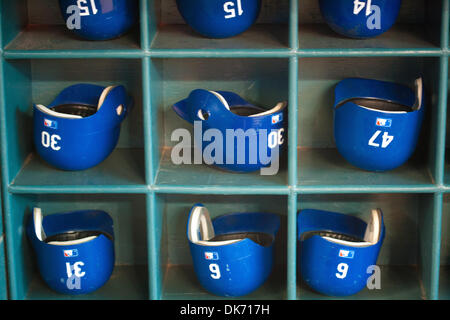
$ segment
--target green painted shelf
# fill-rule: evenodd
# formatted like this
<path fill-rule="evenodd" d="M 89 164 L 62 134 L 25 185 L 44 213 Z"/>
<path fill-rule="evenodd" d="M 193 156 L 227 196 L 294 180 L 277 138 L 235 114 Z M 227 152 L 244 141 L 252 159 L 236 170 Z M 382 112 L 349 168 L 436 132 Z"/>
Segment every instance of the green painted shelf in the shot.
<path fill-rule="evenodd" d="M 143 300 L 147 299 L 148 293 L 148 278 L 146 266 L 126 266 L 116 265 L 112 275 L 108 282 L 101 288 L 93 293 L 82 295 L 72 296 L 62 295 L 55 292 L 48 288 L 38 274 L 32 279 L 31 279 L 28 292 L 25 299 L 34 300 L 32 299 L 45 300 L 60 300 L 64 299 L 77 300 Z"/>
<path fill-rule="evenodd" d="M 332 32 L 321 18 L 317 0 L 264 0 L 258 22 L 246 32 L 231 39 L 215 40 L 200 37 L 185 24 L 177 10 L 175 0 L 140 0 L 140 21 L 131 32 L 115 40 L 99 42 L 79 40 L 64 27 L 56 0 L 0 0 L 0 130 L 2 209 L 3 217 L 0 221 L 0 299 L 24 300 L 95 299 L 145 300 L 172 299 L 222 299 L 202 289 L 194 273 L 185 232 L 187 215 L 192 205 L 201 201 L 208 207 L 213 217 L 237 211 L 268 211 L 280 214 L 282 226 L 277 239 L 274 272 L 262 287 L 242 299 L 319 300 L 337 298 L 318 295 L 303 284 L 297 269 L 297 212 L 305 208 L 339 211 L 364 217 L 372 207 L 381 207 L 385 215 L 387 234 L 379 258 L 382 274 L 381 290 L 366 290 L 345 299 L 425 299 L 429 300 L 450 299 L 450 116 L 448 112 L 449 76 L 450 0 L 404 0 L 396 26 L 378 38 L 365 40 L 347 39 Z M 170 154 L 176 144 L 171 135 L 176 128 L 193 129 L 173 113 L 171 106 L 197 88 L 234 91 L 255 104 L 270 107 L 283 99 L 289 102 L 288 148 L 277 175 L 238 174 L 222 171 L 205 165 L 173 164 Z M 426 117 L 416 153 L 405 165 L 390 172 L 374 173 L 360 170 L 347 163 L 339 154 L 333 140 L 333 88 L 343 78 L 358 76 L 410 84 L 419 74 L 424 78 L 428 104 Z M 52 168 L 37 156 L 32 143 L 32 103 L 48 104 L 64 87 L 81 82 L 105 85 L 123 83 L 134 98 L 134 108 L 123 124 L 117 149 L 101 164 L 87 171 L 65 172 Z M 113 216 L 115 229 L 116 268 L 112 277 L 105 286 L 92 294 L 76 297 L 60 295 L 50 290 L 41 279 L 23 228 L 33 206 L 40 206 L 46 214 L 86 208 L 105 210 Z"/>
<path fill-rule="evenodd" d="M 203 300 L 220 299 L 222 298 L 206 293 L 197 280 L 191 276 L 195 272 L 192 265 L 177 265 L 175 266 L 168 266 L 165 275 L 164 286 L 162 290 L 162 299 L 169 300 L 196 300 L 201 299 Z M 286 277 L 285 270 L 281 268 L 275 268 L 272 274 L 266 282 L 256 291 L 244 297 L 234 298 L 229 298 L 232 300 L 280 300 L 285 299 L 285 287 Z"/>
<path fill-rule="evenodd" d="M 380 266 L 382 276 L 381 281 L 381 290 L 374 289 L 370 290 L 366 288 L 351 298 L 357 300 L 419 300 L 424 298 L 424 295 L 421 289 L 420 283 L 420 279 L 418 276 L 418 271 L 415 267 L 409 266 Z M 299 288 L 299 297 L 303 300 L 321 300 L 336 299 L 341 300 L 346 299 L 341 297 L 327 297 L 314 292 L 308 288 L 306 284 L 301 281 Z"/>

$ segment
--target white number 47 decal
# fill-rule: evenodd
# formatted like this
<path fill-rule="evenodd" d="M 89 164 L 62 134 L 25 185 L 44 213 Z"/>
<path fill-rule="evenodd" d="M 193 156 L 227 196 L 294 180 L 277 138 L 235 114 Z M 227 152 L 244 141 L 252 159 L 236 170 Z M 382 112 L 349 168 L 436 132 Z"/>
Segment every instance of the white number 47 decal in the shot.
<path fill-rule="evenodd" d="M 381 148 L 387 148 L 394 139 L 394 136 L 391 136 L 387 133 L 389 132 L 384 132 L 381 143 Z M 381 130 L 377 130 L 370 139 L 368 145 L 374 147 L 380 147 L 380 144 L 376 142 L 375 142 L 381 133 L 382 132 Z"/>
<path fill-rule="evenodd" d="M 366 2 L 362 1 L 354 0 L 354 9 L 353 14 L 356 15 L 358 15 L 366 6 L 366 16 L 368 16 L 371 14 L 372 8 L 371 1 L 373 0 L 367 0 Z"/>

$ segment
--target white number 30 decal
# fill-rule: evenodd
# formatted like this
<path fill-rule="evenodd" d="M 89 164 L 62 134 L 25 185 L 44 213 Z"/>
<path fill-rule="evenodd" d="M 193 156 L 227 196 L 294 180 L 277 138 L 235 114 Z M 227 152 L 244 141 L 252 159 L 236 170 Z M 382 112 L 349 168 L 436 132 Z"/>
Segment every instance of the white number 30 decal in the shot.
<path fill-rule="evenodd" d="M 58 143 L 61 139 L 62 138 L 58 135 L 54 134 L 55 135 L 50 135 L 48 132 L 44 131 L 42 131 L 41 137 L 41 141 L 42 145 L 46 148 L 50 148 L 56 151 L 58 151 L 62 148 L 59 146 L 58 147 Z"/>

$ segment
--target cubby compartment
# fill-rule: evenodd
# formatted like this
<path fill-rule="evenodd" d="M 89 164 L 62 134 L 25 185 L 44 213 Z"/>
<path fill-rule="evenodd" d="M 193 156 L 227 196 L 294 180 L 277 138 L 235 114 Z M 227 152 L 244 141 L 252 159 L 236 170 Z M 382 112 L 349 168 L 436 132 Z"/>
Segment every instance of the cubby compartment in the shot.
<path fill-rule="evenodd" d="M 275 243 L 274 259 L 272 272 L 267 281 L 252 293 L 238 299 L 274 299 L 278 300 L 286 298 L 286 272 L 287 206 L 287 197 L 267 195 L 263 196 L 241 195 L 195 195 L 173 194 L 157 194 L 155 198 L 154 213 L 155 228 L 157 232 L 155 243 L 158 263 L 155 278 L 159 279 L 159 298 L 164 299 L 200 300 L 207 299 L 221 299 L 221 297 L 210 294 L 202 287 L 195 274 L 186 231 L 188 218 L 190 210 L 195 204 L 202 203 L 208 210 L 212 219 L 227 214 L 239 212 L 263 212 L 277 214 L 280 218 L 280 226 Z"/>
<path fill-rule="evenodd" d="M 435 204 L 435 195 L 431 194 L 302 194 L 298 196 L 298 210 L 311 209 L 330 211 L 357 216 L 367 222 L 372 209 L 382 209 L 385 227 L 385 238 L 378 257 L 377 263 L 381 271 L 381 289 L 371 289 L 365 288 L 354 296 L 342 297 L 329 297 L 316 292 L 311 289 L 302 281 L 299 271 L 298 276 L 298 299 L 304 300 L 329 299 L 380 299 L 385 300 L 404 299 L 435 299 L 437 295 L 437 288 L 431 279 L 437 276 L 436 255 L 436 242 L 433 242 L 433 222 L 437 208 Z"/>
<path fill-rule="evenodd" d="M 439 298 L 442 300 L 450 300 L 450 231 L 450 194 L 444 194 L 441 231 L 440 265 L 439 292 Z"/>
<path fill-rule="evenodd" d="M 114 187 L 121 186 L 126 188 L 145 189 L 145 170 L 143 124 L 142 83 L 141 61 L 132 59 L 72 60 L 35 59 L 37 60 L 8 60 L 4 62 L 4 77 L 8 79 L 5 85 L 5 100 L 4 121 L 7 133 L 5 147 L 7 147 L 7 167 L 10 186 L 24 191 L 36 188 L 70 188 L 100 186 Z M 120 137 L 116 148 L 108 158 L 98 165 L 88 170 L 76 171 L 65 171 L 52 167 L 37 155 L 33 143 L 33 103 L 47 105 L 64 89 L 69 86 L 78 83 L 87 83 L 101 85 L 124 85 L 134 101 L 134 106 L 122 123 Z"/>
<path fill-rule="evenodd" d="M 153 161 L 159 166 L 154 166 L 155 186 L 166 188 L 176 186 L 184 188 L 205 187 L 249 187 L 254 190 L 263 188 L 272 188 L 285 189 L 288 182 L 287 163 L 287 151 L 282 154 L 276 174 L 262 176 L 260 171 L 248 173 L 240 173 L 228 172 L 206 164 L 202 159 L 200 164 L 196 164 L 193 148 L 191 154 L 191 159 L 179 164 L 173 161 L 172 154 L 173 147 L 182 142 L 188 143 L 182 138 L 171 138 L 176 129 L 189 129 L 192 147 L 195 133 L 192 124 L 180 118 L 172 108 L 175 103 L 188 97 L 192 90 L 199 89 L 222 91 L 232 91 L 251 103 L 266 109 L 274 107 L 278 102 L 288 101 L 289 93 L 288 59 L 165 59 L 153 58 L 150 64 L 150 77 L 152 82 L 150 104 L 153 144 Z M 204 144 L 211 143 L 203 139 Z"/>
<path fill-rule="evenodd" d="M 41 300 L 46 299 L 119 299 L 124 300 L 131 299 L 135 300 L 148 299 L 149 289 L 147 267 L 148 263 L 146 197 L 142 195 L 120 195 L 90 194 L 64 195 L 11 195 L 10 204 L 10 211 L 5 219 L 11 226 L 7 241 L 10 255 L 8 263 L 9 269 L 11 295 L 13 299 Z M 113 218 L 114 227 L 115 267 L 112 275 L 108 282 L 97 291 L 85 295 L 71 296 L 57 293 L 50 289 L 43 281 L 37 268 L 35 253 L 26 234 L 26 227 L 35 206 L 41 208 L 44 216 L 51 214 L 81 210 L 102 210 L 106 212 Z"/>
<path fill-rule="evenodd" d="M 139 52 L 140 48 L 140 26 L 138 20 L 131 31 L 118 38 L 107 41 L 89 41 L 79 37 L 66 27 L 63 17 L 60 10 L 58 1 L 48 0 L 37 1 L 29 0 L 6 0 L 2 2 L 2 12 L 7 13 L 3 15 L 2 24 L 3 45 L 4 49 L 10 53 L 37 53 L 48 52 L 53 53 L 68 50 L 84 51 L 95 50 L 122 51 L 130 51 Z"/>
<path fill-rule="evenodd" d="M 402 1 L 400 12 L 396 22 L 391 29 L 379 36 L 367 39 L 352 39 L 338 34 L 331 29 L 326 23 L 320 11 L 319 1 L 313 0 L 306 0 L 304 1 L 299 1 L 299 10 L 298 14 L 299 26 L 298 30 L 299 48 L 303 50 L 324 49 L 340 50 L 345 49 L 355 50 L 367 49 L 371 50 L 378 49 L 382 49 L 403 50 L 407 49 L 424 50 L 438 50 L 441 44 L 440 41 L 442 14 L 442 1 L 410 0 L 406 0 Z M 349 16 L 354 12 L 348 12 Z M 361 1 L 365 3 L 368 1 Z"/>
<path fill-rule="evenodd" d="M 415 186 L 428 187 L 433 185 L 436 180 L 436 170 L 437 156 L 436 137 L 438 133 L 439 111 L 438 105 L 439 85 L 439 58 L 413 57 L 329 57 L 325 58 L 299 58 L 298 111 L 298 182 L 300 186 L 316 186 L 320 185 L 341 186 L 373 186 L 410 187 Z M 384 172 L 369 172 L 351 165 L 337 150 L 334 138 L 334 121 L 333 110 L 336 85 L 342 80 L 355 77 L 387 81 L 398 83 L 414 88 L 414 82 L 416 78 L 423 76 L 426 106 L 424 118 L 418 142 L 414 153 L 408 161 L 396 169 Z"/>
<path fill-rule="evenodd" d="M 152 40 L 151 48 L 155 50 L 177 49 L 200 50 L 223 50 L 272 49 L 287 49 L 289 46 L 289 35 L 290 7 L 295 0 L 262 0 L 261 11 L 256 23 L 246 31 L 234 37 L 225 39 L 211 39 L 203 36 L 196 32 L 185 22 L 176 5 L 176 0 L 155 0 L 149 2 L 150 29 L 149 34 Z M 237 5 L 237 1 L 232 1 L 233 5 Z"/>

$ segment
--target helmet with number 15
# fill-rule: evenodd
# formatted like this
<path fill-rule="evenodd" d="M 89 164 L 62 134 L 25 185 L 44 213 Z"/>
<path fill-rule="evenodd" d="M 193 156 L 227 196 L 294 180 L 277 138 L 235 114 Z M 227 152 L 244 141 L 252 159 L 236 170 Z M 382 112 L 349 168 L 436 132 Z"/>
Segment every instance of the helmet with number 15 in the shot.
<path fill-rule="evenodd" d="M 194 30 L 203 35 L 210 38 L 226 38 L 235 36 L 245 31 L 253 25 L 259 15 L 261 4 L 261 0 L 231 0 L 227 1 L 221 0 L 177 0 L 177 5 L 180 12 L 186 23 L 190 25 Z"/>

